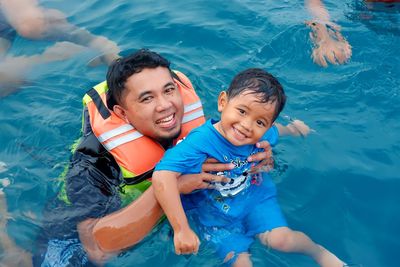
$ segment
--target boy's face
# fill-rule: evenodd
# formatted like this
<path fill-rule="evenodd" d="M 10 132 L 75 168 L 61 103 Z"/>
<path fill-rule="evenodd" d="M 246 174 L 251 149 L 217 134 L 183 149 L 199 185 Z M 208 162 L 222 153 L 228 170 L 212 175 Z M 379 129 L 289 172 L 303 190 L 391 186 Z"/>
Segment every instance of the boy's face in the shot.
<path fill-rule="evenodd" d="M 222 92 L 219 96 L 218 103 L 218 111 L 221 112 L 221 121 L 215 124 L 216 129 L 231 143 L 236 146 L 238 146 L 257 143 L 260 139 L 271 126 L 272 126 L 276 102 L 260 103 L 256 94 L 254 94 L 249 91 L 244 91 L 228 101 L 226 92 Z"/>

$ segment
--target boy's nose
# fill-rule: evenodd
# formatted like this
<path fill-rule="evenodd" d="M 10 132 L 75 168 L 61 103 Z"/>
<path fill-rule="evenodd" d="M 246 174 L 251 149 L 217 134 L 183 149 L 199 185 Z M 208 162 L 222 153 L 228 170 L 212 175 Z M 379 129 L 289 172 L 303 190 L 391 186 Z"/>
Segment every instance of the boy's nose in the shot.
<path fill-rule="evenodd" d="M 251 130 L 251 122 L 252 121 L 248 120 L 245 119 L 241 121 L 241 125 L 242 127 L 245 131 L 250 132 Z"/>

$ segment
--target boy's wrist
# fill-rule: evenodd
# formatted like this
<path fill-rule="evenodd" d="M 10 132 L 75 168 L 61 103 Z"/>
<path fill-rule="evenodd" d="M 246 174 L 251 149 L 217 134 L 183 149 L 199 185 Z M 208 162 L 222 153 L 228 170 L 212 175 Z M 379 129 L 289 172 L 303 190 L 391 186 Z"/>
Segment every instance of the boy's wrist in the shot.
<path fill-rule="evenodd" d="M 184 232 L 190 230 L 191 230 L 191 229 L 188 223 L 184 223 L 184 224 L 172 226 L 174 233 Z"/>
<path fill-rule="evenodd" d="M 183 231 L 189 229 L 190 229 L 189 223 L 188 222 L 186 216 L 183 218 L 175 218 L 175 220 L 170 220 L 171 225 L 174 231 L 174 232 L 178 232 Z"/>

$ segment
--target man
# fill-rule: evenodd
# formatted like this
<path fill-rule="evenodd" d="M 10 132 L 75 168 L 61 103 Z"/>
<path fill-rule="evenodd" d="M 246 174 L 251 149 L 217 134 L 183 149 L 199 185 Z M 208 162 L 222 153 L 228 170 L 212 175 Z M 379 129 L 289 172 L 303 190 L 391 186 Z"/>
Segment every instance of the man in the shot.
<path fill-rule="evenodd" d="M 192 129 L 204 121 L 201 105 L 188 78 L 181 73 L 170 70 L 168 61 L 159 55 L 148 50 L 140 50 L 132 55 L 117 60 L 110 66 L 107 76 L 108 91 L 106 83 L 101 83 L 88 92 L 84 99 L 85 107 L 84 115 L 83 136 L 72 157 L 71 164 L 65 177 L 65 195 L 45 212 L 45 233 L 41 237 L 42 243 L 34 258 L 34 265 L 52 265 L 62 266 L 70 264 L 74 266 L 91 265 L 90 261 L 94 263 L 102 263 L 111 255 L 134 245 L 144 238 L 160 219 L 163 213 L 155 198 L 149 181 L 154 167 L 166 149 L 174 145 Z M 202 173 L 183 176 L 179 181 L 179 192 L 188 193 L 196 189 L 212 188 L 209 181 L 222 181 L 226 179 L 206 172 L 232 169 L 231 164 L 220 164 L 212 161 L 204 163 Z M 267 142 L 262 142 L 257 145 L 267 151 L 251 156 L 250 161 L 264 161 L 255 167 L 254 171 L 268 166 L 271 151 Z M 131 203 L 123 208 L 124 203 Z"/>

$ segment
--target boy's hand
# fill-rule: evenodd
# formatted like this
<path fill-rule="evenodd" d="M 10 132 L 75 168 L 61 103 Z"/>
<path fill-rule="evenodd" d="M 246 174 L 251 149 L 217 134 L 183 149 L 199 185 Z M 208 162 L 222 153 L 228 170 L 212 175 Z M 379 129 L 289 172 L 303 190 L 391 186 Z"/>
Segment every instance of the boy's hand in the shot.
<path fill-rule="evenodd" d="M 262 141 L 255 144 L 259 148 L 263 148 L 264 150 L 265 151 L 261 152 L 255 154 L 248 157 L 248 161 L 251 162 L 258 162 L 259 160 L 259 163 L 251 168 L 250 173 L 265 172 L 269 171 L 274 168 L 273 167 L 274 163 L 272 156 L 272 152 L 270 144 L 266 141 Z"/>
<path fill-rule="evenodd" d="M 196 254 L 198 251 L 200 242 L 199 239 L 195 233 L 188 227 L 182 229 L 178 231 L 174 231 L 174 240 L 175 252 L 177 255 L 184 254 Z"/>

